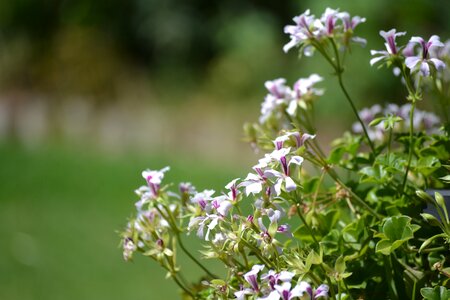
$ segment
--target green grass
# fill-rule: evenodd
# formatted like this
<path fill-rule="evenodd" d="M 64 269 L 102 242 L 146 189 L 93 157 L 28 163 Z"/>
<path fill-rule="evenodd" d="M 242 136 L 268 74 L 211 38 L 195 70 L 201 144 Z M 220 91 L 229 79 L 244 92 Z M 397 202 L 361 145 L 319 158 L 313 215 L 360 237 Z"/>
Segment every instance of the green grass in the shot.
<path fill-rule="evenodd" d="M 144 182 L 140 175 L 141 170 L 148 167 L 156 169 L 170 164 L 172 168 L 166 177 L 168 182 L 192 181 L 199 189 L 210 187 L 218 190 L 234 177 L 245 174 L 242 170 L 234 170 L 221 166 L 179 157 L 170 163 L 169 158 L 153 155 L 146 157 L 131 154 L 118 157 L 107 157 L 98 152 L 64 147 L 43 147 L 31 150 L 16 145 L 2 144 L 0 150 L 0 299 L 16 300 L 43 299 L 109 299 L 178 299 L 178 288 L 170 281 L 164 279 L 165 274 L 153 261 L 138 255 L 133 263 L 125 263 L 122 259 L 118 234 L 133 211 L 136 197 L 132 191 Z M 198 272 L 195 266 L 187 262 L 182 262 L 188 270 L 188 278 L 198 279 Z M 199 243 L 190 241 L 189 247 L 194 248 Z"/>

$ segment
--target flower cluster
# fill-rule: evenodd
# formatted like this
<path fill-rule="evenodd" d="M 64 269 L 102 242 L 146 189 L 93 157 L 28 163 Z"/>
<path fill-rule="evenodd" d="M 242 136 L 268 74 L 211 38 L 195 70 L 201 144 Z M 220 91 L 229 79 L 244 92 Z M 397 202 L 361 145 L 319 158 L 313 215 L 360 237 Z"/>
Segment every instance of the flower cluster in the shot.
<path fill-rule="evenodd" d="M 310 284 L 304 281 L 300 281 L 292 288 L 293 283 L 292 283 L 295 273 L 287 271 L 282 271 L 278 273 L 273 270 L 270 270 L 266 273 L 259 276 L 257 275 L 264 269 L 265 265 L 254 265 L 251 270 L 243 275 L 246 282 L 246 284 L 241 286 L 240 290 L 234 293 L 236 299 L 244 300 L 246 295 L 252 295 L 259 296 L 255 299 L 262 300 L 290 300 L 295 298 L 320 299 L 328 299 L 328 295 L 329 287 L 324 284 L 320 285 L 315 291 Z"/>
<path fill-rule="evenodd" d="M 301 78 L 295 82 L 292 88 L 286 86 L 286 79 L 281 78 L 266 82 L 265 86 L 269 92 L 266 96 L 264 102 L 262 103 L 261 110 L 260 123 L 263 124 L 272 116 L 278 119 L 282 117 L 283 113 L 286 112 L 291 116 L 295 116 L 298 108 L 299 107 L 305 110 L 309 107 L 310 103 L 319 96 L 323 94 L 323 90 L 315 88 L 315 84 L 323 80 L 323 78 L 316 74 L 312 74 L 307 78 Z"/>
<path fill-rule="evenodd" d="M 286 52 L 295 47 L 300 47 L 303 53 L 307 56 L 311 56 L 315 48 L 321 47 L 320 43 L 327 43 L 330 38 L 339 39 L 340 44 L 347 48 L 350 41 L 363 45 L 367 44 L 365 40 L 359 37 L 354 37 L 353 32 L 356 26 L 361 23 L 366 21 L 365 19 L 358 16 L 351 17 L 348 12 L 340 12 L 338 10 L 327 8 L 320 18 L 316 18 L 314 15 L 310 15 L 310 10 L 307 10 L 302 14 L 293 18 L 295 25 L 286 25 L 283 31 L 290 36 L 291 41 L 282 48 Z"/>
<path fill-rule="evenodd" d="M 440 38 L 436 35 L 431 36 L 427 42 L 421 37 L 413 36 L 405 47 L 398 47 L 396 44 L 396 37 L 405 35 L 407 32 L 396 32 L 396 29 L 392 29 L 388 32 L 380 31 L 380 35 L 386 40 L 385 44 L 386 50 L 381 51 L 371 50 L 371 55 L 375 57 L 370 60 L 370 65 L 383 61 L 389 64 L 394 63 L 395 65 L 395 60 L 404 60 L 405 65 L 410 69 L 410 72 L 415 73 L 420 71 L 420 74 L 425 77 L 429 76 L 433 73 L 429 70 L 438 71 L 442 71 L 446 65 L 439 57 L 443 55 L 435 49 L 444 47 L 444 45 L 440 40 Z M 417 47 L 419 52 L 416 53 Z"/>
<path fill-rule="evenodd" d="M 385 142 L 387 138 L 387 131 L 391 130 L 396 133 L 407 133 L 409 129 L 410 119 L 411 104 L 409 103 L 400 106 L 391 103 L 386 105 L 384 108 L 380 105 L 376 104 L 369 108 L 365 108 L 359 112 L 360 117 L 368 128 L 369 135 L 371 139 L 376 141 Z M 440 118 L 433 113 L 415 109 L 413 119 L 413 127 L 416 132 L 424 131 L 428 134 L 434 134 L 439 132 L 440 122 Z M 353 132 L 362 134 L 361 123 L 355 122 L 352 127 Z M 394 120 L 394 124 L 389 124 L 389 120 Z M 379 120 L 376 124 L 372 122 Z"/>

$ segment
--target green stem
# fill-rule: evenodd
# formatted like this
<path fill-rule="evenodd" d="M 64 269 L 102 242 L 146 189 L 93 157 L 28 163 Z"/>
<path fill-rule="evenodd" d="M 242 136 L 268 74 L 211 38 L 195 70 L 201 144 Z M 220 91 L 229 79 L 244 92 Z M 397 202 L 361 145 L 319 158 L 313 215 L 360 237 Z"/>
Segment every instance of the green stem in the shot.
<path fill-rule="evenodd" d="M 176 234 L 177 240 L 180 246 L 180 247 L 187 256 L 203 270 L 207 273 L 209 277 L 214 278 L 218 278 L 217 276 L 212 273 L 201 263 L 186 249 L 184 245 L 178 232 Z"/>
<path fill-rule="evenodd" d="M 256 248 L 247 241 L 245 239 L 241 238 L 241 240 L 249 249 L 253 251 L 253 253 L 257 256 L 261 263 L 262 263 L 269 267 L 274 268 L 276 266 L 269 261 L 264 258 L 265 257 L 260 254 L 262 253 L 259 253 L 259 249 Z"/>
<path fill-rule="evenodd" d="M 342 77 L 343 70 L 340 63 L 339 53 L 337 49 L 337 47 L 333 39 L 330 39 L 335 54 L 336 62 L 337 66 L 335 67 L 336 73 L 340 87 L 349 103 L 358 121 L 361 125 L 369 145 L 371 149 L 372 153 L 375 153 L 375 149 L 373 144 L 369 136 L 365 125 L 361 119 L 355 105 L 345 87 Z"/>
<path fill-rule="evenodd" d="M 411 105 L 410 114 L 410 121 L 409 144 L 409 149 L 408 160 L 406 169 L 405 174 L 403 179 L 402 188 L 403 193 L 404 193 L 406 188 L 407 176 L 409 171 L 412 158 L 413 148 L 413 129 L 414 131 L 413 124 L 413 119 L 416 102 L 414 100 Z"/>
<path fill-rule="evenodd" d="M 296 203 L 296 207 L 297 213 L 302 222 L 309 232 L 315 244 L 317 245 L 318 249 L 320 249 L 320 245 L 313 232 L 311 228 L 307 223 L 300 210 L 300 204 L 298 203 Z"/>
<path fill-rule="evenodd" d="M 195 295 L 189 290 L 181 284 L 181 283 L 178 279 L 175 274 L 171 273 L 172 278 L 173 278 L 176 283 L 183 291 L 194 299 L 195 299 Z"/>

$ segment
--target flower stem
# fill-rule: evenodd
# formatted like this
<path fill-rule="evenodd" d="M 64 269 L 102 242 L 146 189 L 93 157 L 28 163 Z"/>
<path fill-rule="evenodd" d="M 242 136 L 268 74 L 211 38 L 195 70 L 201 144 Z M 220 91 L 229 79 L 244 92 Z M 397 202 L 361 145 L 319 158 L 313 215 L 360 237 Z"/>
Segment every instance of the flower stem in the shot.
<path fill-rule="evenodd" d="M 336 44 L 333 39 L 330 38 L 331 43 L 335 54 L 336 64 L 337 65 L 333 65 L 336 71 L 336 75 L 338 76 L 338 80 L 340 87 L 343 92 L 353 111 L 358 121 L 361 125 L 365 136 L 371 149 L 372 153 L 375 153 L 375 148 L 369 136 L 365 125 L 361 119 L 355 105 L 350 96 L 347 90 L 344 85 L 342 76 L 343 70 L 341 66 L 339 54 Z"/>
<path fill-rule="evenodd" d="M 414 100 L 411 105 L 410 114 L 410 124 L 409 145 L 409 149 L 408 160 L 406 169 L 403 180 L 402 187 L 402 191 L 405 192 L 406 186 L 407 178 L 411 163 L 413 150 L 413 129 L 414 131 L 413 124 L 413 119 L 415 107 L 416 102 Z"/>
<path fill-rule="evenodd" d="M 171 276 L 176 283 L 183 291 L 194 299 L 195 299 L 195 297 L 193 293 L 181 284 L 181 283 L 178 279 L 175 274 L 171 274 Z"/>
<path fill-rule="evenodd" d="M 218 278 L 217 276 L 212 273 L 189 252 L 185 247 L 178 232 L 177 231 L 176 236 L 180 247 L 187 256 L 202 269 L 212 278 Z"/>

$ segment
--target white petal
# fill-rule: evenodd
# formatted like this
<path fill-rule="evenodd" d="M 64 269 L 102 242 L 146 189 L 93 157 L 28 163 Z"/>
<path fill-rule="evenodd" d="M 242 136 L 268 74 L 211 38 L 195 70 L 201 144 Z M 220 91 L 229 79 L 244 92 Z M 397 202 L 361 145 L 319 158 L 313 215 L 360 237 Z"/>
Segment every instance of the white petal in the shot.
<path fill-rule="evenodd" d="M 420 70 L 423 76 L 429 76 L 430 74 L 430 68 L 427 62 L 425 61 L 423 61 L 420 66 Z"/>
<path fill-rule="evenodd" d="M 262 184 L 260 182 L 256 182 L 246 186 L 246 195 L 249 196 L 251 194 L 257 194 L 261 192 L 262 190 Z"/>
<path fill-rule="evenodd" d="M 417 56 L 406 57 L 405 62 L 406 66 L 412 70 L 416 67 L 416 66 L 421 60 L 421 58 Z"/>
<path fill-rule="evenodd" d="M 289 166 L 291 164 L 295 164 L 300 166 L 304 160 L 303 157 L 299 156 L 293 156 L 289 162 Z"/>
<path fill-rule="evenodd" d="M 286 177 L 285 179 L 286 191 L 290 192 L 295 190 L 297 187 L 297 186 L 294 181 L 290 177 Z"/>

